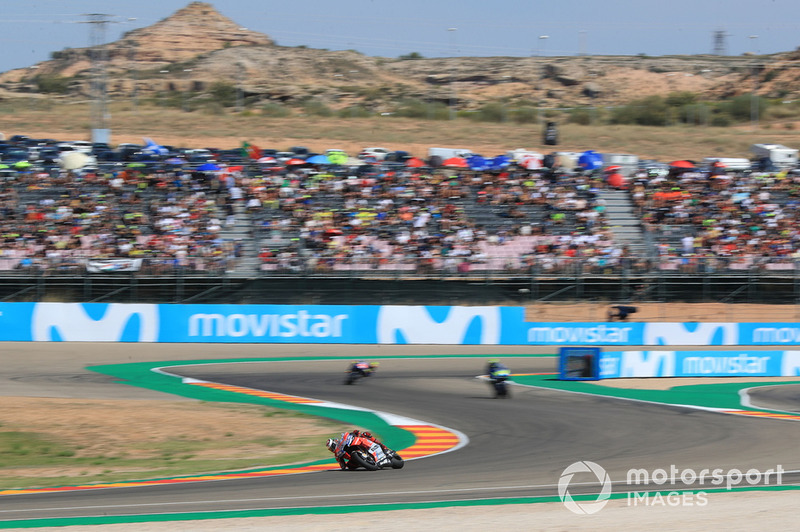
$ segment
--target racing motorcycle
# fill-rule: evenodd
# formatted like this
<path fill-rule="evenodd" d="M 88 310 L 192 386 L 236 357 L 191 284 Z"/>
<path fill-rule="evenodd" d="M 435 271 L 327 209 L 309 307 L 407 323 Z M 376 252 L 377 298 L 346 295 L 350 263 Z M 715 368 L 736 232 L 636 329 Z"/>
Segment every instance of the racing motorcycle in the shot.
<path fill-rule="evenodd" d="M 341 468 L 352 470 L 363 468 L 369 471 L 375 471 L 384 468 L 401 469 L 404 465 L 404 461 L 398 453 L 389 449 L 385 450 L 380 444 L 368 435 L 364 436 L 356 431 L 351 433 L 346 433 L 338 440 L 328 440 L 327 446 L 334 454 Z"/>
<path fill-rule="evenodd" d="M 507 382 L 510 377 L 510 370 L 502 365 L 500 365 L 489 374 L 489 380 L 493 387 L 495 398 L 510 398 L 510 390 Z"/>
<path fill-rule="evenodd" d="M 358 380 L 372 375 L 375 371 L 379 363 L 371 363 L 364 361 L 358 361 L 351 364 L 351 365 L 346 372 L 346 376 L 344 384 L 348 385 L 352 385 Z"/>

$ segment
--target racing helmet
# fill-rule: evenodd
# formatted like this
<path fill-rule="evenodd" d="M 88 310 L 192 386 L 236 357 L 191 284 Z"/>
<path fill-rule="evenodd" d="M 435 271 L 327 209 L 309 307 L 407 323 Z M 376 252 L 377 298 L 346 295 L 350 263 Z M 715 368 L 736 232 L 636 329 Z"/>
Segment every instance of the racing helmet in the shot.
<path fill-rule="evenodd" d="M 326 443 L 326 447 L 332 452 L 334 451 L 337 445 L 337 444 L 336 440 L 329 438 Z"/>

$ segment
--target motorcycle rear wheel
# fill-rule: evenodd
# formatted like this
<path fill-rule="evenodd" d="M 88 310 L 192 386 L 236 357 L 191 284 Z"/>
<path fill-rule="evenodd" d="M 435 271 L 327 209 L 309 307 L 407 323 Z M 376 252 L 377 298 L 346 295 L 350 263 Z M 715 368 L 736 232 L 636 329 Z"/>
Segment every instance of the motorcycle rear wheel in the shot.
<path fill-rule="evenodd" d="M 381 469 L 377 464 L 373 458 L 363 451 L 358 450 L 351 453 L 351 461 L 353 461 L 360 466 L 370 471 L 375 471 Z"/>

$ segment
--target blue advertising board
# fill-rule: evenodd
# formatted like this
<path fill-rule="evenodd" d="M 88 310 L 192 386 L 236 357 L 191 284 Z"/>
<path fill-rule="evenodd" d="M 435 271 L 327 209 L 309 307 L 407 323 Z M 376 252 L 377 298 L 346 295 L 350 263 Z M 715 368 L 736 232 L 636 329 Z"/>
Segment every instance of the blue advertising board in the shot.
<path fill-rule="evenodd" d="M 0 303 L 0 341 L 94 341 L 139 342 L 416 344 L 568 346 L 716 346 L 753 345 L 800 346 L 800 325 L 791 323 L 748 323 L 526 322 L 523 307 L 399 306 L 386 305 L 358 306 L 336 305 L 193 305 L 159 304 L 39 303 Z"/>

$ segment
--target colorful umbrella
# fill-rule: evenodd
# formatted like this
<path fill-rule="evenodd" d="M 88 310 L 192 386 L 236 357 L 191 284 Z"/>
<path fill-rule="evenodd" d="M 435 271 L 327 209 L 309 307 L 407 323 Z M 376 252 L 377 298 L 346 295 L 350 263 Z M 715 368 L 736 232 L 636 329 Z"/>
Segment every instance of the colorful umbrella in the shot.
<path fill-rule="evenodd" d="M 412 168 L 418 168 L 426 166 L 426 163 L 422 160 L 418 158 L 414 157 L 413 157 L 406 160 L 405 163 L 406 166 Z"/>
<path fill-rule="evenodd" d="M 288 160 L 287 160 L 285 164 L 287 166 L 303 165 L 306 164 L 306 160 L 301 159 L 297 158 L 292 158 Z"/>
<path fill-rule="evenodd" d="M 267 156 L 266 157 L 262 157 L 257 160 L 258 163 L 265 164 L 273 164 L 277 162 L 276 158 Z"/>
<path fill-rule="evenodd" d="M 323 155 L 315 155 L 305 160 L 305 163 L 311 164 L 322 165 L 327 165 L 332 164 L 330 160 L 327 156 Z"/>
<path fill-rule="evenodd" d="M 677 161 L 674 161 L 670 163 L 670 167 L 676 168 L 691 169 L 695 168 L 696 166 L 693 162 L 686 160 L 681 160 Z"/>
<path fill-rule="evenodd" d="M 205 163 L 197 168 L 198 171 L 219 171 L 220 167 L 212 163 Z"/>
<path fill-rule="evenodd" d="M 527 155 L 522 157 L 518 164 L 522 167 L 529 170 L 537 169 L 541 169 L 543 167 L 541 159 L 535 156 L 531 155 Z"/>
<path fill-rule="evenodd" d="M 464 168 L 468 168 L 467 161 L 463 158 L 453 157 L 448 159 L 443 162 L 443 166 L 450 167 Z"/>

